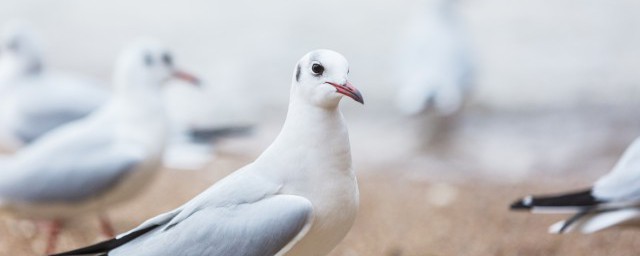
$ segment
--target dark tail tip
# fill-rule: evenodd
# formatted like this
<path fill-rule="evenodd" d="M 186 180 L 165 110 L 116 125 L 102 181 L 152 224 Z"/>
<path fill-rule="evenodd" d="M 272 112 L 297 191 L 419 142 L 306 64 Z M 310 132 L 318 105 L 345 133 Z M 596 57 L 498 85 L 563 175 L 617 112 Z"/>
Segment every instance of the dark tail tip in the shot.
<path fill-rule="evenodd" d="M 510 210 L 530 210 L 532 207 L 532 198 L 533 197 L 529 196 L 522 199 L 518 200 L 514 202 L 510 205 Z"/>

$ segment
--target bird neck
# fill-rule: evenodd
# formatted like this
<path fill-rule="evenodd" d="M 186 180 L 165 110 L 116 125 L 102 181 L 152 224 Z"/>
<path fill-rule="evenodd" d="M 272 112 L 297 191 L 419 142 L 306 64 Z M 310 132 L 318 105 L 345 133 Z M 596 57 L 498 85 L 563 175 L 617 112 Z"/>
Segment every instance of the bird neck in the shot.
<path fill-rule="evenodd" d="M 270 159 L 266 162 L 282 164 L 286 166 L 273 166 L 282 170 L 294 168 L 299 172 L 322 172 L 326 173 L 337 172 L 351 174 L 351 158 L 348 132 L 344 122 L 342 114 L 336 106 L 328 108 L 315 106 L 306 102 L 296 100 L 296 96 L 292 96 L 285 122 L 280 133 L 272 144 L 259 158 L 256 162 L 260 162 L 263 159 Z"/>

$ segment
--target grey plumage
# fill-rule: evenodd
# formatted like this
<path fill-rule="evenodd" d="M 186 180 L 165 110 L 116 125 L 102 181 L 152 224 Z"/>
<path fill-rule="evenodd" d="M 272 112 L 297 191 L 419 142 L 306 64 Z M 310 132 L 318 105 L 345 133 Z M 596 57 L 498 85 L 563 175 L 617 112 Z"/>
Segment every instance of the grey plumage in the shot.
<path fill-rule="evenodd" d="M 213 186 L 186 204 L 172 211 L 157 216 L 126 233 L 107 243 L 117 245 L 117 248 L 101 248 L 97 251 L 88 251 L 92 253 L 110 252 L 107 255 L 221 255 L 244 255 L 248 256 L 275 255 L 300 234 L 304 234 L 305 227 L 311 221 L 312 205 L 307 199 L 299 196 L 277 194 L 279 188 L 274 184 L 257 177 L 244 176 L 244 180 L 234 178 L 243 175 L 233 174 L 221 182 L 221 186 Z M 118 244 L 117 239 L 126 239 L 130 235 L 146 228 L 148 232 L 124 244 Z M 76 252 L 88 252 L 82 248 L 74 251 L 55 255 L 85 255 Z"/>
<path fill-rule="evenodd" d="M 63 136 L 48 136 L 40 143 L 36 144 L 34 148 L 0 163 L 0 170 L 4 174 L 0 182 L 0 200 L 4 201 L 37 203 L 38 202 L 52 202 L 69 203 L 90 198 L 98 195 L 115 184 L 142 160 L 143 156 L 130 150 L 123 150 L 113 139 L 113 125 L 95 119 L 96 122 L 78 122 L 55 133 Z M 90 129 L 100 125 L 103 129 Z M 102 118 L 97 115 L 94 119 Z"/>

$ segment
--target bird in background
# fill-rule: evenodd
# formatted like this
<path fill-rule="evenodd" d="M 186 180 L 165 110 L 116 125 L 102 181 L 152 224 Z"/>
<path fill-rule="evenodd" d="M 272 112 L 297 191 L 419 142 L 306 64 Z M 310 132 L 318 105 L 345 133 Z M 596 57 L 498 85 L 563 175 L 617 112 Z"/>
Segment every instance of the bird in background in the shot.
<path fill-rule="evenodd" d="M 14 21 L 6 24 L 0 33 L 0 145 L 6 150 L 14 151 L 26 144 L 32 143 L 44 134 L 69 122 L 85 117 L 106 102 L 109 96 L 107 89 L 98 82 L 87 77 L 63 73 L 49 70 L 45 62 L 40 41 L 36 34 L 24 22 Z"/>
<path fill-rule="evenodd" d="M 417 8 L 418 12 L 409 22 L 404 35 L 399 42 L 399 56 L 397 73 L 400 83 L 397 98 L 397 105 L 401 112 L 407 115 L 416 115 L 431 109 L 438 114 L 444 116 L 452 115 L 462 107 L 471 86 L 473 69 L 469 43 L 459 17 L 456 12 L 456 0 L 434 0 L 428 2 L 426 7 Z"/>
<path fill-rule="evenodd" d="M 343 95 L 363 104 L 362 94 L 348 82 L 349 69 L 347 60 L 339 53 L 328 50 L 315 50 L 305 55 L 295 66 L 290 93 L 288 112 L 281 132 L 270 146 L 254 161 L 219 181 L 191 200 L 174 210 L 151 218 L 137 227 L 108 241 L 57 255 L 81 255 L 98 253 L 112 255 L 245 255 L 302 255 L 307 256 L 326 255 L 342 240 L 354 222 L 359 202 L 358 186 L 352 165 L 348 132 L 338 105 Z"/>
<path fill-rule="evenodd" d="M 6 24 L 0 36 L 0 147 L 6 151 L 16 151 L 33 142 L 47 133 L 86 116 L 106 103 L 111 96 L 111 89 L 101 85 L 98 81 L 75 74 L 62 73 L 49 70 L 45 64 L 42 50 L 41 41 L 31 27 L 21 21 L 13 21 Z M 166 167 L 178 169 L 200 169 L 209 162 L 214 154 L 213 145 L 218 139 L 249 135 L 254 125 L 245 122 L 222 122 L 219 115 L 210 115 L 205 118 L 197 113 L 209 113 L 224 106 L 212 105 L 206 89 L 212 87 L 203 85 L 193 89 L 177 84 L 164 89 L 168 95 L 164 96 L 171 125 L 170 140 L 164 163 Z"/>
<path fill-rule="evenodd" d="M 172 169 L 189 170 L 200 170 L 214 158 L 216 154 L 217 145 L 223 140 L 251 135 L 255 127 L 255 119 L 246 108 L 252 104 L 250 100 L 243 101 L 231 100 L 237 98 L 233 96 L 238 84 L 228 84 L 218 79 L 215 84 L 220 86 L 215 86 L 211 83 L 204 81 L 199 88 L 180 86 L 179 84 L 167 86 L 164 91 L 169 116 L 171 120 L 171 134 L 169 144 L 164 157 L 164 166 Z M 228 71 L 224 73 L 235 73 L 224 69 L 216 72 Z M 233 82 L 237 83 L 240 79 L 236 77 Z M 237 96 L 247 97 L 236 93 Z"/>
<path fill-rule="evenodd" d="M 637 138 L 627 149 L 620 160 L 616 164 L 611 172 L 597 180 L 592 187 L 576 191 L 550 196 L 528 196 L 513 203 L 510 208 L 514 210 L 522 210 L 534 213 L 557 213 L 574 214 L 569 218 L 550 226 L 548 232 L 553 233 L 582 232 L 586 234 L 595 232 L 618 225 L 635 224 L 640 220 L 640 138 Z"/>
<path fill-rule="evenodd" d="M 98 214 L 103 233 L 111 238 L 114 232 L 104 212 L 117 203 L 130 199 L 149 184 L 159 169 L 168 131 L 168 123 L 161 94 L 161 86 L 171 78 L 179 78 L 198 84 L 196 78 L 175 68 L 172 54 L 161 44 L 151 39 L 143 39 L 134 43 L 123 52 L 117 61 L 114 77 L 114 92 L 109 102 L 88 116 L 50 132 L 34 143 L 10 157 L 4 158 L 0 164 L 0 211 L 22 218 L 47 221 L 49 227 L 46 253 L 54 252 L 57 238 L 64 221 L 86 214 Z"/>
<path fill-rule="evenodd" d="M 458 125 L 462 108 L 467 100 L 472 86 L 474 69 L 469 42 L 460 17 L 457 12 L 457 0 L 430 0 L 420 3 L 409 20 L 405 29 L 399 38 L 395 72 L 399 86 L 395 101 L 397 107 L 403 115 L 410 117 L 415 121 L 414 127 L 420 150 L 429 150 L 431 154 L 446 152 L 453 134 Z"/>

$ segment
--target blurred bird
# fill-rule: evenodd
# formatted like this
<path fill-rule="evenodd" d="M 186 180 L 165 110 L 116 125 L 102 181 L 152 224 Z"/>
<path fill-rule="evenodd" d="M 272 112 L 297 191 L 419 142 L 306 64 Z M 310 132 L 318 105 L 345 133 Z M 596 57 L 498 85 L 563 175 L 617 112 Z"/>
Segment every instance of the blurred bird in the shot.
<path fill-rule="evenodd" d="M 401 82 L 397 102 L 398 107 L 404 114 L 413 115 L 427 111 L 431 106 L 438 115 L 447 116 L 452 114 L 460 109 L 471 86 L 473 70 L 468 42 L 455 11 L 455 0 L 434 0 L 425 14 L 422 7 L 419 12 L 410 23 L 400 43 L 399 63 L 397 73 Z"/>
<path fill-rule="evenodd" d="M 590 188 L 579 191 L 552 196 L 529 196 L 515 202 L 511 206 L 511 210 L 527 210 L 533 213 L 564 213 L 575 214 L 570 218 L 552 225 L 549 229 L 549 233 L 563 233 L 577 231 L 584 233 L 593 233 L 616 225 L 629 224 L 635 224 L 640 218 L 640 140 L 639 137 L 628 148 L 610 173 L 602 177 Z"/>
<path fill-rule="evenodd" d="M 14 151 L 33 142 L 43 135 L 70 122 L 84 117 L 107 102 L 112 93 L 97 82 L 85 77 L 50 71 L 45 66 L 40 41 L 28 26 L 23 22 L 15 21 L 6 25 L 0 36 L 0 147 L 6 150 Z M 252 126 L 246 123 L 220 123 L 220 115 L 209 115 L 204 124 L 200 112 L 207 113 L 218 106 L 212 106 L 211 101 L 201 90 L 181 89 L 185 86 L 172 86 L 165 98 L 171 123 L 171 138 L 165 161 L 165 165 L 171 168 L 188 169 L 199 169 L 210 160 L 213 153 L 213 144 L 219 139 L 249 134 Z"/>
<path fill-rule="evenodd" d="M 397 106 L 402 114 L 413 117 L 415 124 L 418 150 L 428 150 L 431 156 L 446 153 L 460 118 L 461 110 L 469 94 L 473 77 L 473 67 L 469 44 L 460 20 L 456 12 L 456 0 L 429 0 L 426 7 L 420 5 L 400 39 L 396 72 L 399 88 L 396 100 Z"/>
<path fill-rule="evenodd" d="M 234 172 L 179 208 L 153 218 L 115 239 L 59 255 L 77 255 L 99 253 L 116 255 L 326 255 L 344 237 L 352 225 L 358 208 L 358 191 L 356 178 L 352 169 L 348 132 L 338 105 L 343 94 L 363 104 L 363 99 L 359 91 L 348 82 L 348 63 L 341 54 L 328 50 L 316 50 L 305 55 L 297 64 L 293 75 L 288 114 L 281 132 L 272 144 L 252 163 Z"/>
<path fill-rule="evenodd" d="M 238 126 L 216 127 L 205 128 L 201 130 L 197 128 L 181 129 L 175 125 L 172 126 L 172 134 L 163 158 L 163 166 L 171 169 L 186 170 L 201 170 L 207 164 L 213 160 L 216 154 L 216 145 L 220 140 L 251 135 L 254 128 L 254 125 L 246 125 L 238 124 Z"/>
<path fill-rule="evenodd" d="M 86 116 L 106 102 L 109 96 L 109 92 L 97 82 L 85 77 L 49 71 L 46 67 L 38 39 L 28 27 L 22 23 L 16 21 L 5 26 L 0 37 L 0 145 L 9 150 L 15 150 L 25 144 L 31 143 L 46 133 L 62 125 Z"/>
<path fill-rule="evenodd" d="M 245 109 L 235 106 L 243 103 L 241 102 L 236 103 L 223 98 L 232 97 L 231 92 L 222 92 L 219 87 L 215 87 L 208 83 L 203 83 L 200 87 L 196 88 L 181 86 L 175 86 L 169 85 L 164 91 L 169 117 L 171 121 L 171 138 L 164 157 L 164 166 L 172 169 L 191 170 L 201 170 L 215 155 L 215 147 L 219 140 L 250 135 L 254 127 L 253 122 Z"/>
<path fill-rule="evenodd" d="M 92 114 L 45 135 L 38 141 L 11 157 L 3 160 L 0 170 L 0 210 L 24 218 L 40 220 L 50 220 L 47 254 L 54 251 L 58 233 L 63 221 L 85 213 L 99 213 L 103 231 L 107 236 L 112 236 L 113 230 L 105 216 L 100 214 L 113 204 L 129 199 L 149 183 L 160 165 L 168 128 L 161 92 L 161 85 L 171 78 L 178 78 L 197 83 L 194 77 L 175 68 L 172 57 L 165 47 L 152 40 L 140 40 L 126 49 L 117 62 L 114 80 L 115 92 L 109 102 Z"/>

